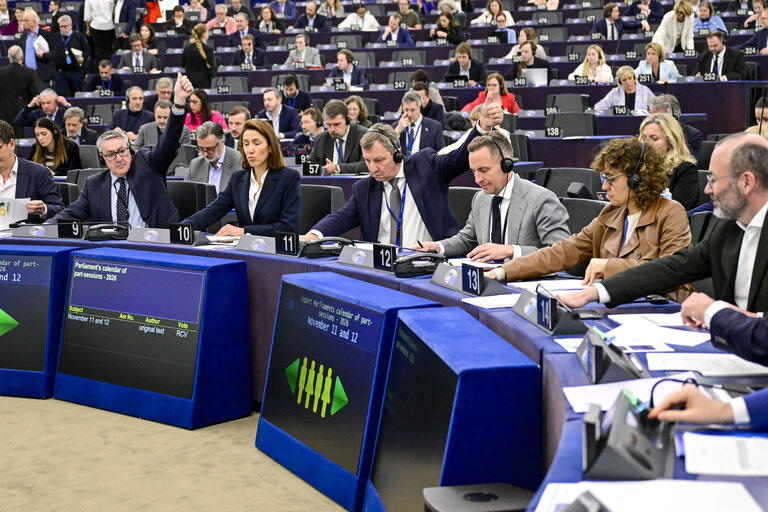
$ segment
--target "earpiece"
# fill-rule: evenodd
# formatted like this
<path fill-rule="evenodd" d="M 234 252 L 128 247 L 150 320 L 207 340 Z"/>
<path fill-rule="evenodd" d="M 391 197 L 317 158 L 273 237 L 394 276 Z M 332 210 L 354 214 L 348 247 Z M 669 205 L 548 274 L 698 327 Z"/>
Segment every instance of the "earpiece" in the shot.
<path fill-rule="evenodd" d="M 502 157 L 501 163 L 500 163 L 502 171 L 507 174 L 512 172 L 514 168 L 514 163 L 513 158 L 505 157 L 503 152 L 499 144 L 494 138 L 489 135 L 489 137 L 492 141 L 496 147 Z"/>
<path fill-rule="evenodd" d="M 369 129 L 369 133 L 370 132 L 378 133 L 384 136 L 388 139 L 395 149 L 395 151 L 393 154 L 393 159 L 395 163 L 399 164 L 404 160 L 404 156 L 399 147 L 399 143 L 383 131 L 376 129 Z"/>
<path fill-rule="evenodd" d="M 629 189 L 637 189 L 642 181 L 642 177 L 639 171 L 645 151 L 646 146 L 644 142 L 641 141 L 641 146 L 639 158 L 631 175 L 628 177 L 627 182 Z"/>

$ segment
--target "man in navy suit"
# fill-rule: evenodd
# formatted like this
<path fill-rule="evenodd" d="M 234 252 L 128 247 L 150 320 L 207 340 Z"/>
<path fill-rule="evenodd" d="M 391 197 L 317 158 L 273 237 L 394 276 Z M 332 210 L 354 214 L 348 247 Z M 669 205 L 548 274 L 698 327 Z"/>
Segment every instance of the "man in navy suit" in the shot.
<path fill-rule="evenodd" d="M 243 13 L 238 13 L 235 17 L 237 31 L 233 32 L 228 38 L 226 45 L 227 47 L 238 48 L 242 48 L 242 38 L 247 35 L 252 36 L 254 47 L 265 49 L 265 44 L 261 33 L 255 29 L 249 26 L 249 20 L 247 15 Z"/>
<path fill-rule="evenodd" d="M 347 49 L 342 49 L 337 54 L 337 66 L 333 68 L 329 76 L 332 78 L 343 78 L 348 86 L 367 87 L 367 82 L 365 76 L 365 69 L 353 64 L 355 58 L 353 53 Z"/>
<path fill-rule="evenodd" d="M 290 0 L 273 0 L 269 5 L 273 8 L 279 19 L 280 18 L 289 18 L 296 19 L 296 6 L 294 2 Z"/>
<path fill-rule="evenodd" d="M 40 90 L 56 86 L 57 72 L 55 62 L 59 46 L 56 42 L 53 35 L 47 30 L 41 28 L 39 24 L 40 20 L 37 13 L 31 9 L 26 9 L 23 16 L 24 31 L 20 39 L 20 45 L 24 52 L 24 65 L 37 71 L 38 79 L 38 86 Z M 36 40 L 43 39 L 45 44 Z"/>
<path fill-rule="evenodd" d="M 442 124 L 422 115 L 422 96 L 412 92 L 404 94 L 402 102 L 402 114 L 398 122 L 393 125 L 395 131 L 398 135 L 403 152 L 407 156 L 411 156 L 421 149 L 430 147 L 437 151 L 443 148 L 444 144 Z"/>
<path fill-rule="evenodd" d="M 482 116 L 461 147 L 448 155 L 438 155 L 433 148 L 426 148 L 410 157 L 404 157 L 398 146 L 396 131 L 386 124 L 375 124 L 361 139 L 363 156 L 371 176 L 359 181 L 353 186 L 352 196 L 342 208 L 319 221 L 308 234 L 301 236 L 302 241 L 325 236 L 338 236 L 356 227 L 360 226 L 363 240 L 373 242 L 392 243 L 402 246 L 412 246 L 423 240 L 441 240 L 458 232 L 459 226 L 448 205 L 448 185 L 455 177 L 469 170 L 467 144 L 477 136 L 484 133 L 501 123 L 503 116 L 502 108 L 489 97 L 482 109 Z"/>
<path fill-rule="evenodd" d="M 112 120 L 107 127 L 111 130 L 116 130 L 124 132 L 132 143 L 136 137 L 141 126 L 155 121 L 153 114 L 143 109 L 144 97 L 142 89 L 137 86 L 132 86 L 126 92 L 126 96 L 128 100 L 128 104 L 127 108 L 115 111 Z"/>
<path fill-rule="evenodd" d="M 60 127 L 64 128 L 64 112 L 70 105 L 63 96 L 58 96 L 54 90 L 50 89 L 45 89 L 39 95 L 34 97 L 30 103 L 19 112 L 14 120 L 15 125 L 26 127 L 32 127 L 37 120 L 43 117 L 47 117 L 56 123 Z"/>
<path fill-rule="evenodd" d="M 296 21 L 295 26 L 290 28 L 303 29 L 308 32 L 328 32 L 331 30 L 331 26 L 328 20 L 325 16 L 317 14 L 317 6 L 314 0 L 306 3 L 305 14 L 300 15 Z"/>
<path fill-rule="evenodd" d="M 640 26 L 647 31 L 651 29 L 648 21 L 644 20 L 640 22 L 623 21 L 620 17 L 619 6 L 615 3 L 608 3 L 603 10 L 603 18 L 595 22 L 589 34 L 597 33 L 601 34 L 602 38 L 608 40 L 621 40 L 624 29 L 635 29 Z"/>
<path fill-rule="evenodd" d="M 763 28 L 765 29 L 755 32 L 753 36 L 742 45 L 734 48 L 743 49 L 747 47 L 755 47 L 760 55 L 768 55 L 768 28 Z M 764 10 L 760 15 L 759 19 L 761 26 L 768 27 L 768 10 Z"/>
<path fill-rule="evenodd" d="M 293 139 L 297 133 L 301 131 L 299 119 L 297 113 L 294 109 L 282 105 L 281 97 L 275 89 L 269 88 L 263 92 L 263 103 L 265 108 L 258 112 L 257 118 L 269 120 L 272 124 L 276 134 L 279 139 L 288 138 Z"/>
<path fill-rule="evenodd" d="M 268 68 L 269 64 L 266 58 L 266 52 L 260 48 L 254 48 L 254 39 L 252 35 L 246 34 L 241 41 L 242 48 L 233 53 L 234 54 L 231 65 L 237 67 L 252 69 L 261 68 Z"/>
<path fill-rule="evenodd" d="M 395 46 L 402 48 L 414 47 L 414 43 L 407 29 L 401 29 L 402 17 L 397 11 L 389 17 L 388 25 L 384 29 L 376 41 L 378 43 L 386 43 L 390 41 L 395 41 Z"/>
<path fill-rule="evenodd" d="M 58 213 L 64 206 L 56 185 L 53 181 L 50 170 L 41 165 L 15 156 L 16 142 L 13 127 L 5 121 L 0 120 L 0 197 L 27 198 L 31 200 L 25 205 L 28 213 L 28 222 L 39 222 Z"/>
<path fill-rule="evenodd" d="M 471 58 L 471 47 L 467 42 L 461 42 L 456 49 L 456 60 L 450 63 L 445 76 L 451 76 L 462 75 L 467 77 L 469 87 L 474 87 L 479 83 L 485 83 L 486 71 L 483 63 L 475 59 Z"/>
<path fill-rule="evenodd" d="M 194 89 L 188 78 L 179 73 L 176 80 L 171 118 L 155 150 L 141 149 L 133 153 L 125 133 L 114 130 L 107 131 L 98 138 L 97 147 L 108 169 L 88 178 L 78 199 L 56 215 L 51 221 L 78 219 L 82 221 L 127 223 L 131 226 L 165 228 L 179 219 L 178 213 L 166 190 L 165 176 L 168 168 L 178 152 L 185 114 L 184 107 L 186 101 Z"/>

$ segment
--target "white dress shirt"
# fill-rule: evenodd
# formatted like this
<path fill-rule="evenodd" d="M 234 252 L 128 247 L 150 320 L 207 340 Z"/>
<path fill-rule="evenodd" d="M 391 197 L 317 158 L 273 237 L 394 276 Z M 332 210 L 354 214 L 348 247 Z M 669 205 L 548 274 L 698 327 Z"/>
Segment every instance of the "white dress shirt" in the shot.
<path fill-rule="evenodd" d="M 269 171 L 268 169 L 262 177 L 262 184 L 260 185 L 256 179 L 252 170 L 249 174 L 250 176 L 249 196 L 248 207 L 249 207 L 248 218 L 249 222 L 252 222 L 253 218 L 253 213 L 258 202 L 261 192 L 263 188 L 263 184 L 266 180 Z"/>
<path fill-rule="evenodd" d="M 420 143 L 421 135 L 423 124 L 423 116 L 420 115 L 418 119 L 414 123 L 410 123 L 405 129 L 406 139 L 406 146 L 409 150 L 410 156 L 421 149 Z M 413 126 L 415 138 L 411 146 L 408 135 Z"/>
<path fill-rule="evenodd" d="M 124 3 L 124 0 L 118 0 L 115 2 L 114 17 L 114 22 L 115 24 L 119 23 L 119 18 L 122 7 Z"/>
<path fill-rule="evenodd" d="M 147 227 L 146 223 L 141 216 L 134 194 L 131 194 L 129 182 L 126 175 L 125 184 L 128 197 L 128 222 L 131 227 Z M 110 196 L 112 222 L 117 222 L 117 200 L 118 202 L 117 192 L 119 189 L 119 185 L 117 182 L 118 177 L 110 172 L 111 186 Z"/>
<path fill-rule="evenodd" d="M 433 241 L 422 219 L 412 195 L 410 189 L 406 192 L 401 225 L 401 234 L 400 245 L 406 247 L 417 245 L 419 241 Z M 383 182 L 382 202 L 378 238 L 378 242 L 390 244 L 390 212 L 387 207 L 392 186 L 391 182 Z M 398 185 L 402 199 L 406 181 L 402 162 L 395 178 L 400 178 Z M 390 205 L 393 214 L 399 217 L 400 211 L 397 205 Z"/>
<path fill-rule="evenodd" d="M 276 115 L 272 114 L 270 111 L 266 111 L 267 120 L 268 118 L 272 124 L 274 131 L 278 138 L 282 138 L 279 130 L 280 122 L 280 116 L 282 109 L 280 105 Z"/>
<path fill-rule="evenodd" d="M 18 158 L 15 158 L 14 164 L 11 170 L 8 180 L 3 182 L 0 176 L 0 198 L 15 198 L 16 190 L 16 184 L 18 169 Z"/>
<path fill-rule="evenodd" d="M 109 30 L 114 30 L 115 26 L 113 18 L 113 14 L 115 10 L 115 4 L 110 0 L 85 0 L 84 7 L 84 20 L 90 23 L 91 28 L 104 31 Z"/>
<path fill-rule="evenodd" d="M 344 160 L 344 154 L 347 148 L 347 139 L 349 135 L 349 126 L 346 132 L 341 139 L 332 138 L 333 142 L 333 155 L 332 162 L 338 166 L 339 164 L 339 152 L 336 148 L 341 148 L 341 157 L 342 163 L 347 163 Z M 338 144 L 341 143 L 341 146 Z"/>

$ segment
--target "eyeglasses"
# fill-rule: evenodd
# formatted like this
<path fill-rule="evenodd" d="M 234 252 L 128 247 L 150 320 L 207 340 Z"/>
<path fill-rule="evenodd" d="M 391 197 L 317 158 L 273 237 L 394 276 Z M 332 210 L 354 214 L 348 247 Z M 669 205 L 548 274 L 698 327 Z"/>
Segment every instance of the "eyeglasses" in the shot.
<path fill-rule="evenodd" d="M 601 182 L 603 183 L 607 183 L 609 186 L 613 186 L 615 181 L 619 176 L 613 175 L 609 175 L 602 173 L 600 173 Z"/>
<path fill-rule="evenodd" d="M 107 161 L 113 161 L 118 156 L 124 158 L 130 153 L 129 148 L 125 147 L 115 152 L 107 153 L 102 153 L 103 158 Z"/>
<path fill-rule="evenodd" d="M 218 143 L 214 146 L 210 147 L 198 146 L 198 148 L 199 152 L 209 154 L 215 152 L 218 147 Z"/>
<path fill-rule="evenodd" d="M 718 180 L 726 179 L 734 177 L 734 178 L 739 176 L 746 171 L 742 171 L 735 173 L 731 173 L 724 176 L 716 177 L 709 170 L 706 174 L 707 181 L 710 185 L 714 185 Z"/>

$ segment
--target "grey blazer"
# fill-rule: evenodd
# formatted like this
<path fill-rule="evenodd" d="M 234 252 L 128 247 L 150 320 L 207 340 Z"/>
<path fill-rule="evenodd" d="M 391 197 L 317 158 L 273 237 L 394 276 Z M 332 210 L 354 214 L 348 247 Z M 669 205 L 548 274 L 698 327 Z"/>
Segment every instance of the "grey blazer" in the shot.
<path fill-rule="evenodd" d="M 307 47 L 305 50 L 305 55 L 303 61 L 305 62 L 305 66 L 313 66 L 317 67 L 322 65 L 321 63 L 319 51 L 315 48 L 311 47 Z M 300 60 L 299 54 L 300 54 L 299 50 L 294 49 L 290 51 L 289 55 L 284 64 L 284 65 L 289 66 L 296 60 Z"/>
<path fill-rule="evenodd" d="M 150 53 L 146 50 L 142 50 L 142 61 L 145 73 L 152 69 L 162 69 L 159 61 L 156 56 Z M 118 68 L 127 67 L 133 67 L 133 52 L 130 51 L 122 54 L 118 67 Z"/>
<path fill-rule="evenodd" d="M 569 237 L 570 233 L 567 225 L 568 213 L 553 192 L 515 175 L 506 225 L 506 240 L 509 245 L 519 245 L 524 256 L 542 247 L 550 246 Z M 471 211 L 466 224 L 459 233 L 447 239 L 440 241 L 443 245 L 446 255 L 450 257 L 462 257 L 479 245 L 490 242 L 490 231 L 492 196 L 479 191 L 473 198 Z"/>
<path fill-rule="evenodd" d="M 223 191 L 227 186 L 234 172 L 238 170 L 242 169 L 242 164 L 240 152 L 229 147 L 225 146 L 225 154 L 222 169 L 222 173 L 219 187 L 219 191 Z M 210 166 L 204 156 L 199 156 L 190 161 L 189 172 L 184 179 L 186 181 L 192 181 L 204 183 L 208 183 Z"/>
<path fill-rule="evenodd" d="M 142 125 L 139 130 L 136 138 L 132 144 L 134 148 L 138 149 L 147 146 L 157 146 L 159 138 L 156 121 Z M 182 132 L 180 141 L 181 145 L 189 145 L 191 142 L 190 132 L 188 127 L 184 126 Z"/>

